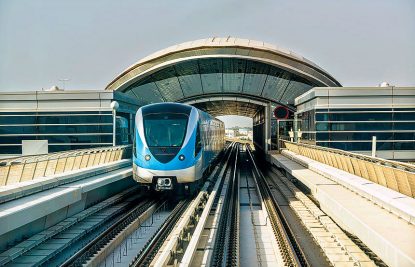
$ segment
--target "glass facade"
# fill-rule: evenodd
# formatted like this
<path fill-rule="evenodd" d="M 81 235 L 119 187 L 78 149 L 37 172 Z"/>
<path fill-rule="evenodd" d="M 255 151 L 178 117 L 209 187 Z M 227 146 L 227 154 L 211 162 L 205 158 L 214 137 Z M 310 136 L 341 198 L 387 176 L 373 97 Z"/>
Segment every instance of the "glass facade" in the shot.
<path fill-rule="evenodd" d="M 255 147 L 258 147 L 262 149 L 265 149 L 265 124 L 266 120 L 265 115 L 265 108 L 263 108 L 260 110 L 254 115 L 253 120 L 253 141 L 255 145 Z"/>
<path fill-rule="evenodd" d="M 191 97 L 207 94 L 244 94 L 262 98 L 281 103 L 287 104 L 293 104 L 294 98 L 317 85 L 293 73 L 271 65 L 251 60 L 236 58 L 205 58 L 201 59 L 195 59 L 177 63 L 173 66 L 166 67 L 135 83 L 122 90 L 129 96 L 138 98 L 139 100 L 152 103 L 159 102 L 172 102 Z"/>
<path fill-rule="evenodd" d="M 49 152 L 96 147 L 110 145 L 112 145 L 112 133 L 113 129 L 112 122 L 112 115 L 111 111 L 77 111 L 72 112 L 0 112 L 0 154 L 22 154 L 22 140 L 48 140 Z M 129 125 L 129 114 L 118 114 L 116 123 L 117 127 L 117 144 L 125 144 L 131 141 Z"/>
<path fill-rule="evenodd" d="M 394 109 L 390 108 L 366 109 L 315 109 L 297 114 L 299 121 L 301 121 L 300 127 L 303 133 L 302 140 L 312 141 L 319 145 L 339 149 L 351 151 L 367 151 L 371 150 L 371 140 L 374 135 L 377 139 L 377 150 L 415 150 L 415 109 L 411 108 L 405 109 L 406 108 Z"/>

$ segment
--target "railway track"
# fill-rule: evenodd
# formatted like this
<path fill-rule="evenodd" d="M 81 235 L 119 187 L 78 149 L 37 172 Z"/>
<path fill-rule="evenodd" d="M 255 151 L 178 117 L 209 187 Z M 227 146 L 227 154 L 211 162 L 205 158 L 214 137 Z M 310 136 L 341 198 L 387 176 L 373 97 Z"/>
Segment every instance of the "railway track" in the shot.
<path fill-rule="evenodd" d="M 138 204 L 139 205 L 119 218 L 109 227 L 90 242 L 76 253 L 64 262 L 61 266 L 80 266 L 85 264 L 96 254 L 109 243 L 120 233 L 129 225 L 143 214 L 146 210 L 154 209 L 159 206 L 165 201 L 161 200 L 155 201 L 157 200 L 148 199 Z"/>
<path fill-rule="evenodd" d="M 19 255 L 15 255 L 6 265 L 24 264 L 27 266 L 41 266 L 60 265 L 68 255 L 72 254 L 81 247 L 85 246 L 88 242 L 107 229 L 121 216 L 135 207 L 142 201 L 142 196 L 138 194 L 138 187 L 134 187 L 113 196 L 88 208 L 37 234 L 23 242 L 30 242 L 31 246 L 23 253 Z M 34 258 L 37 261 L 33 262 Z"/>
<path fill-rule="evenodd" d="M 191 200 L 187 199 L 179 202 L 173 210 L 170 215 L 167 219 L 152 238 L 148 242 L 144 249 L 141 251 L 130 265 L 131 266 L 138 267 L 145 266 L 149 266 L 159 249 L 170 233 L 181 216 L 188 206 Z"/>
<path fill-rule="evenodd" d="M 285 266 L 307 266 L 307 262 L 304 256 L 300 254 L 301 250 L 297 244 L 292 244 L 294 237 L 291 231 L 287 233 L 288 223 L 279 218 L 282 216 L 278 214 L 276 204 L 272 200 L 272 196 L 266 188 L 266 183 L 261 180 L 260 172 L 256 166 L 250 151 L 247 151 L 247 156 L 243 155 L 244 162 L 239 156 L 242 144 L 234 144 L 229 155 L 226 168 L 223 168 L 221 178 L 216 184 L 209 196 L 203 211 L 197 223 L 193 236 L 189 237 L 188 246 L 186 247 L 182 258 L 176 258 L 175 262 L 169 261 L 170 264 L 178 266 L 240 266 L 240 209 L 239 188 L 240 170 L 244 168 L 244 175 L 248 175 L 250 170 L 256 174 L 255 180 L 261 192 L 262 200 L 264 203 L 279 244 L 280 251 L 277 252 L 283 255 L 276 256 L 274 263 L 284 261 Z M 257 247 L 258 255 L 264 251 Z M 159 265 L 165 265 L 166 261 L 159 262 Z M 256 171 L 249 169 L 252 165 Z M 247 158 L 252 161 L 248 165 Z M 276 260 L 281 258 L 284 260 Z"/>
<path fill-rule="evenodd" d="M 229 197 L 225 198 L 224 206 L 227 207 L 223 212 L 220 219 L 216 242 L 214 248 L 214 257 L 211 266 L 239 266 L 239 179 L 237 170 L 238 164 L 238 157 L 240 146 L 241 145 L 237 144 L 234 151 L 235 155 L 232 159 L 231 176 L 227 188 Z"/>
<path fill-rule="evenodd" d="M 223 187 L 226 186 L 226 181 L 229 176 L 230 170 L 233 162 L 233 158 L 235 154 L 236 144 L 234 143 L 229 145 L 221 162 L 217 165 L 198 195 L 193 199 L 170 235 L 167 242 L 163 245 L 159 252 L 151 264 L 153 266 L 177 265 L 181 262 L 189 260 L 188 256 L 192 257 L 196 245 L 195 240 L 198 240 L 200 236 L 200 229 L 213 205 L 214 200 Z"/>
<path fill-rule="evenodd" d="M 245 230 L 253 229 L 250 249 L 256 250 L 250 255 L 255 256 L 259 267 L 265 264 L 291 266 L 334 266 L 345 264 L 352 266 L 376 266 L 372 259 L 351 239 L 305 195 L 277 170 L 271 169 L 263 171 L 259 169 L 249 145 L 232 143 L 227 148 L 224 154 L 197 195 L 179 201 L 166 211 L 169 201 L 165 198 L 156 199 L 138 195 L 135 187 L 96 205 L 69 219 L 72 223 L 39 242 L 29 250 L 9 262 L 10 265 L 24 263 L 25 257 L 30 257 L 53 247 L 46 256 L 34 265 L 39 266 L 168 266 L 248 266 L 240 260 L 247 255 L 241 255 L 241 224 Z M 271 261 L 261 244 L 266 238 L 271 245 L 275 256 Z M 133 237 L 140 229 L 149 229 L 150 225 L 153 229 L 135 240 L 141 239 L 138 245 L 133 246 Z M 164 213 L 158 222 L 154 223 L 154 214 Z M 119 253 L 119 257 L 114 261 L 115 253 Z M 244 253 L 250 250 L 243 246 Z M 245 217 L 241 217 L 241 208 Z M 244 243 L 248 240 L 244 235 Z"/>
<path fill-rule="evenodd" d="M 107 259 L 112 257 L 112 262 L 109 263 L 113 266 L 122 265 L 126 265 L 122 259 L 122 254 L 126 254 L 128 249 L 129 239 L 132 243 L 132 236 L 150 217 L 153 222 L 153 214 L 161 207 L 166 205 L 166 201 L 147 199 L 141 202 L 133 209 L 127 212 L 111 224 L 112 225 L 91 240 L 78 251 L 61 264 L 64 266 L 97 266 L 103 263 L 107 265 Z M 147 241 L 143 245 L 139 250 L 131 252 L 136 256 L 130 255 L 126 258 L 133 258 L 127 265 L 132 266 L 149 266 L 167 239 L 184 215 L 184 213 L 193 210 L 201 204 L 205 199 L 203 191 L 194 199 L 188 198 L 178 202 L 165 218 L 165 219 L 155 231 L 153 235 L 145 237 Z M 212 190 L 212 183 L 217 180 L 210 176 L 210 178 L 215 180 L 209 180 L 205 185 L 204 190 Z M 215 176 L 226 160 L 223 160 L 212 176 Z M 114 261 L 114 255 L 118 246 L 119 258 Z M 188 216 L 191 222 L 196 217 L 192 216 Z M 229 158 L 230 150 L 228 149 L 226 154 Z"/>

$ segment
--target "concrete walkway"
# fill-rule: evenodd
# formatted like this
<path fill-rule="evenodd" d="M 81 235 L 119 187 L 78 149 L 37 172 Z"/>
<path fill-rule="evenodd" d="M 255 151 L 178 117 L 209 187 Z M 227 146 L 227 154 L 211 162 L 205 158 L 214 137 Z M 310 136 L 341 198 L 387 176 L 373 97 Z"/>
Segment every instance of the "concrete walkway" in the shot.
<path fill-rule="evenodd" d="M 415 266 L 415 226 L 402 218 L 378 205 L 349 188 L 334 181 L 294 161 L 295 157 L 303 157 L 298 155 L 291 155 L 292 159 L 279 154 L 275 155 L 270 155 L 272 163 L 285 171 L 288 177 L 295 178 L 308 188 L 320 205 L 321 209 L 326 213 L 344 229 L 357 237 L 385 262 L 388 266 Z M 319 168 L 325 168 L 324 163 Z"/>

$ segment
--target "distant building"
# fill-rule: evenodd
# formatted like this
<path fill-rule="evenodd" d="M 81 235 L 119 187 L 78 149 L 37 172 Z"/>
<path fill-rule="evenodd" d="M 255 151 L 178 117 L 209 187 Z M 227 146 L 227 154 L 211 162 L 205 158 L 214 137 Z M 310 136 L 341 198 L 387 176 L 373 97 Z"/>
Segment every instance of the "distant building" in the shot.
<path fill-rule="evenodd" d="M 248 141 L 249 140 L 253 140 L 253 131 L 251 130 L 249 130 L 247 134 Z"/>
<path fill-rule="evenodd" d="M 387 85 L 383 87 L 317 87 L 312 89 L 295 99 L 295 104 L 297 108 L 298 127 L 303 132 L 302 139 L 306 142 L 311 142 L 317 145 L 367 154 L 371 153 L 372 137 L 376 135 L 377 143 L 377 156 L 388 159 L 415 160 L 415 87 L 396 87 Z"/>
<path fill-rule="evenodd" d="M 45 91 L 17 92 L 0 92 L 0 157 L 22 155 L 22 140 L 48 140 L 48 152 L 106 146 L 111 146 L 113 137 L 113 117 L 110 103 L 116 100 L 119 104 L 116 120 L 117 130 L 117 144 L 126 144 L 131 143 L 131 134 L 134 121 L 134 116 L 139 106 L 137 100 L 118 92 L 90 90 L 66 91 L 53 88 L 55 90 Z"/>
<path fill-rule="evenodd" d="M 249 129 L 245 128 L 239 128 L 239 134 L 240 136 L 244 136 L 248 135 L 248 133 Z"/>
<path fill-rule="evenodd" d="M 226 137 L 231 138 L 238 138 L 244 140 L 253 140 L 253 132 L 252 128 L 246 128 L 232 127 L 234 128 L 229 128 L 225 130 L 225 133 Z"/>
<path fill-rule="evenodd" d="M 225 136 L 229 138 L 235 138 L 235 130 L 231 129 L 225 129 Z"/>
<path fill-rule="evenodd" d="M 252 128 L 240 128 L 239 131 L 239 136 L 241 139 L 248 140 L 253 140 L 253 133 Z"/>

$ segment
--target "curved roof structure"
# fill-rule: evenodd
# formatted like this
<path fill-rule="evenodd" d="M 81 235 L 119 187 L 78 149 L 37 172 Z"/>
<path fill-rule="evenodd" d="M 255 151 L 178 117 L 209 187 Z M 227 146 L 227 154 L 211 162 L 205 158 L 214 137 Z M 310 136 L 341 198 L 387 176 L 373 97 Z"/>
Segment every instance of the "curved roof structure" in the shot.
<path fill-rule="evenodd" d="M 198 40 L 177 45 L 161 50 L 142 59 L 128 68 L 115 78 L 105 89 L 110 90 L 116 90 L 137 98 L 141 102 L 145 103 L 164 102 L 175 102 L 198 103 L 202 108 L 208 105 L 199 103 L 213 101 L 222 102 L 222 107 L 235 107 L 233 108 L 222 108 L 216 104 L 214 115 L 236 114 L 238 115 L 253 116 L 257 103 L 278 103 L 289 106 L 293 104 L 295 98 L 313 87 L 342 86 L 332 76 L 312 62 L 290 51 L 263 42 L 251 40 L 227 37 L 229 38 L 211 38 Z M 249 103 L 239 105 L 234 102 L 241 103 Z"/>

